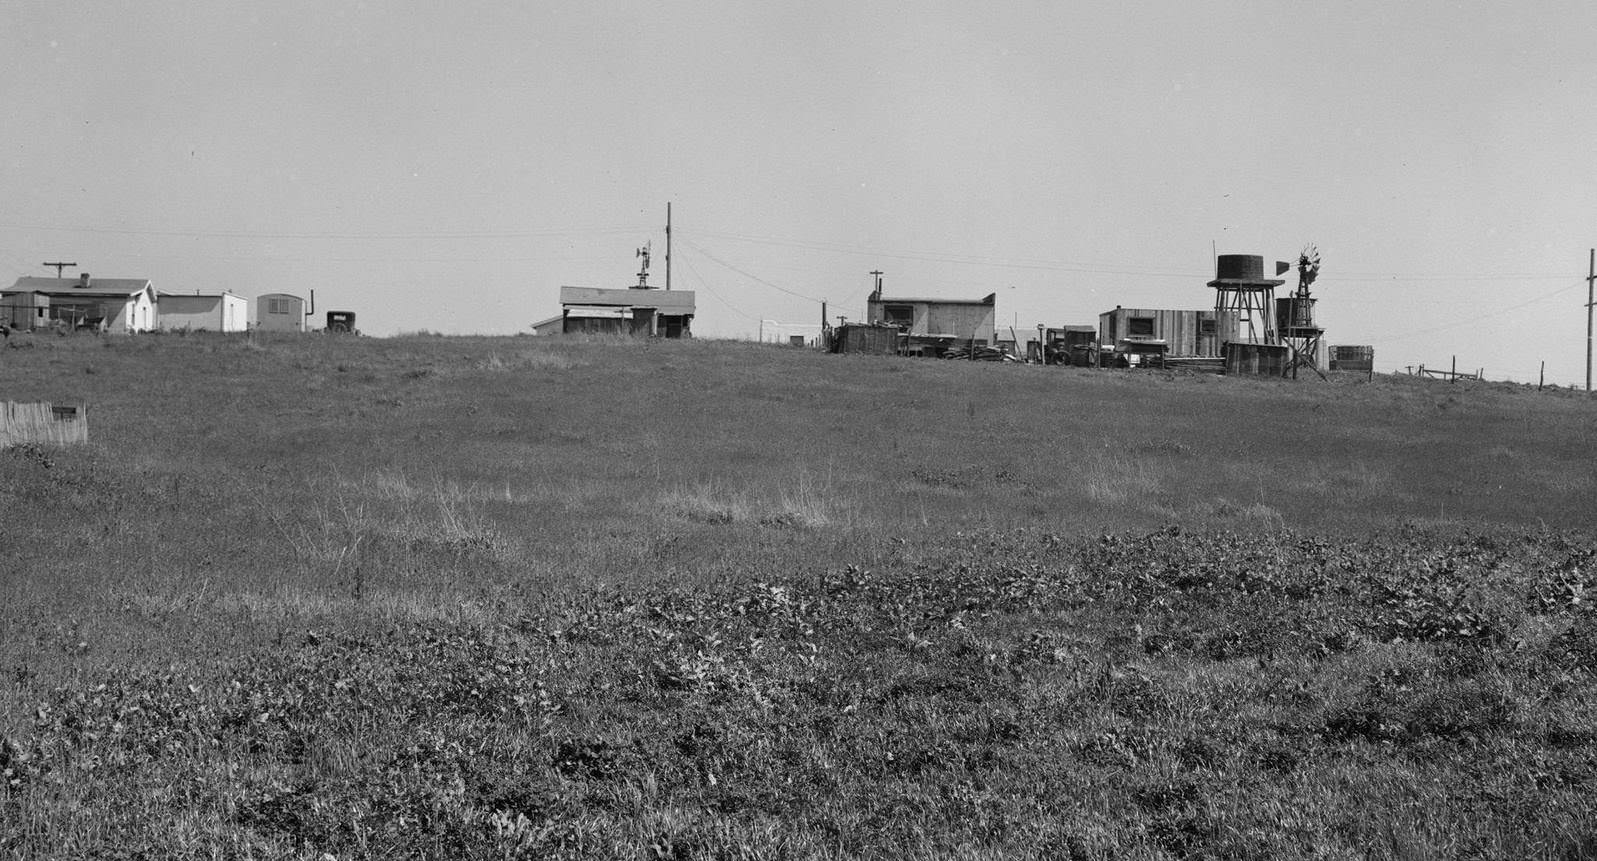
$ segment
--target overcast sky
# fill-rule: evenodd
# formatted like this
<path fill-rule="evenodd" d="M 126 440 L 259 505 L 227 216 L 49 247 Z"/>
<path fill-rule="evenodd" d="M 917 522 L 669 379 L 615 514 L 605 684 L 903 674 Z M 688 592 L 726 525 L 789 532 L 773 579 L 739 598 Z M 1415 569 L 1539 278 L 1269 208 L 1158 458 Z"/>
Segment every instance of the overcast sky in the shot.
<path fill-rule="evenodd" d="M 1597 242 L 1597 4 L 1582 2 L 1100 3 L 813 0 L 804 4 L 567 2 L 42 2 L 11 0 L 0 6 L 0 105 L 0 277 L 53 274 L 41 261 L 70 260 L 98 276 L 151 278 L 162 291 L 316 292 L 319 310 L 355 310 L 364 332 L 516 333 L 558 312 L 559 285 L 621 287 L 635 281 L 637 247 L 653 241 L 652 283 L 663 283 L 666 202 L 674 204 L 672 287 L 698 291 L 698 335 L 753 338 L 761 318 L 795 322 L 862 315 L 873 269 L 883 269 L 887 294 L 973 298 L 996 292 L 1001 327 L 1091 322 L 1111 307 L 1212 308 L 1213 252 L 1293 259 L 1307 242 L 1322 252 L 1319 315 L 1331 344 L 1374 344 L 1380 370 L 1449 363 L 1533 382 L 1543 359 L 1550 381 L 1584 382 L 1587 254 Z"/>

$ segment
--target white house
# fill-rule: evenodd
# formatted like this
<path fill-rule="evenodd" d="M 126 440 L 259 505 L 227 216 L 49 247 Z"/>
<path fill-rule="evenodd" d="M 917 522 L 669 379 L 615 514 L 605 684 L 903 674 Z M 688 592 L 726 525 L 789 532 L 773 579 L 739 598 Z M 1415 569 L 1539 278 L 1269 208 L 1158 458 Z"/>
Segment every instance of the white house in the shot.
<path fill-rule="evenodd" d="M 305 331 L 307 315 L 306 302 L 303 298 L 290 294 L 272 293 L 258 296 L 256 300 L 256 315 L 255 322 L 257 329 L 264 331 L 285 331 L 300 332 Z"/>
<path fill-rule="evenodd" d="M 159 292 L 157 299 L 158 325 L 160 329 L 225 332 L 245 332 L 248 328 L 248 299 L 225 291 L 219 294 L 182 294 Z"/>
<path fill-rule="evenodd" d="M 148 278 L 94 278 L 83 272 L 77 279 L 21 276 L 9 290 L 0 291 L 0 322 L 13 329 L 87 328 L 120 333 L 148 332 L 156 326 L 156 292 Z"/>

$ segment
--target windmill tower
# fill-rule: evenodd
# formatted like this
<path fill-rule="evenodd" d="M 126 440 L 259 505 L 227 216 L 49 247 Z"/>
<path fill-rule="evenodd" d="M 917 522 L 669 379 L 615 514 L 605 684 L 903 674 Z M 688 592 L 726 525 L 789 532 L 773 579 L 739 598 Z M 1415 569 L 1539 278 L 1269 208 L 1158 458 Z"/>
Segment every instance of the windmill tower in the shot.
<path fill-rule="evenodd" d="M 1274 325 L 1274 288 L 1285 282 L 1279 279 L 1267 279 L 1263 277 L 1263 257 L 1258 255 L 1228 254 L 1218 256 L 1216 264 L 1216 278 L 1207 284 L 1216 292 L 1215 309 L 1217 321 L 1234 314 L 1237 323 L 1236 339 L 1241 342 L 1273 345 L 1281 343 Z M 1283 270 L 1278 263 L 1278 275 Z"/>
<path fill-rule="evenodd" d="M 647 283 L 648 271 L 651 259 L 652 241 L 646 241 L 646 245 L 636 250 L 635 256 L 641 259 L 641 267 L 638 273 L 638 283 L 631 289 L 652 289 Z"/>
<path fill-rule="evenodd" d="M 1307 245 L 1301 253 L 1297 263 L 1299 282 L 1297 289 L 1289 296 L 1276 300 L 1276 315 L 1277 327 L 1283 342 L 1293 350 L 1290 369 L 1295 378 L 1297 368 L 1305 367 L 1320 373 L 1317 360 L 1324 330 L 1316 325 L 1314 313 L 1315 300 L 1310 293 L 1310 285 L 1316 280 L 1320 265 L 1320 256 L 1314 245 Z"/>

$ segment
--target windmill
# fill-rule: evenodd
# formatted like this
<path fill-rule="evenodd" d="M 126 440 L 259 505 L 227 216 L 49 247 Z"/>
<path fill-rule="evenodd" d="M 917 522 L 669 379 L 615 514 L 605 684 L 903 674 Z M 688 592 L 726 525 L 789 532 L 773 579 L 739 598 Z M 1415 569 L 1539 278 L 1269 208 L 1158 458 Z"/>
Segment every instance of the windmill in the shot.
<path fill-rule="evenodd" d="M 641 258 L 642 262 L 638 276 L 639 280 L 634 289 L 650 289 L 647 280 L 648 270 L 650 262 L 652 241 L 646 241 L 645 246 L 637 249 L 635 256 Z"/>
<path fill-rule="evenodd" d="M 1310 287 L 1317 278 L 1321 263 L 1319 251 L 1310 243 L 1301 252 L 1296 265 L 1299 277 L 1298 287 L 1291 295 L 1277 300 L 1276 305 L 1277 327 L 1283 342 L 1293 349 L 1290 370 L 1295 378 L 1297 367 L 1307 367 L 1324 378 L 1317 361 L 1324 330 L 1316 325 L 1314 315 L 1315 300 L 1311 295 Z"/>

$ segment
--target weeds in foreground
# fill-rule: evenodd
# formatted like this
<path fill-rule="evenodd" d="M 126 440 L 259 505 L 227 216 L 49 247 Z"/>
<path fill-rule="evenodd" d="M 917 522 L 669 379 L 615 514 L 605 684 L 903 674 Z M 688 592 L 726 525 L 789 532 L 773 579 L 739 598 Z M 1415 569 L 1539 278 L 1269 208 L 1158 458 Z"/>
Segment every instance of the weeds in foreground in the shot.
<path fill-rule="evenodd" d="M 320 857 L 534 857 L 1585 858 L 1597 851 L 1596 619 L 1590 601 L 1597 544 L 1546 533 L 1447 535 L 1413 531 L 1345 544 L 1280 532 L 1250 536 L 1169 530 L 1072 542 L 1035 532 L 951 536 L 934 554 L 788 577 L 728 581 L 714 588 L 625 587 L 588 590 L 539 606 L 501 608 L 488 625 L 409 621 L 366 633 L 303 632 L 279 647 L 225 657 L 214 667 L 141 668 L 44 692 L 29 725 L 0 740 L 0 854 L 197 855 Z"/>

